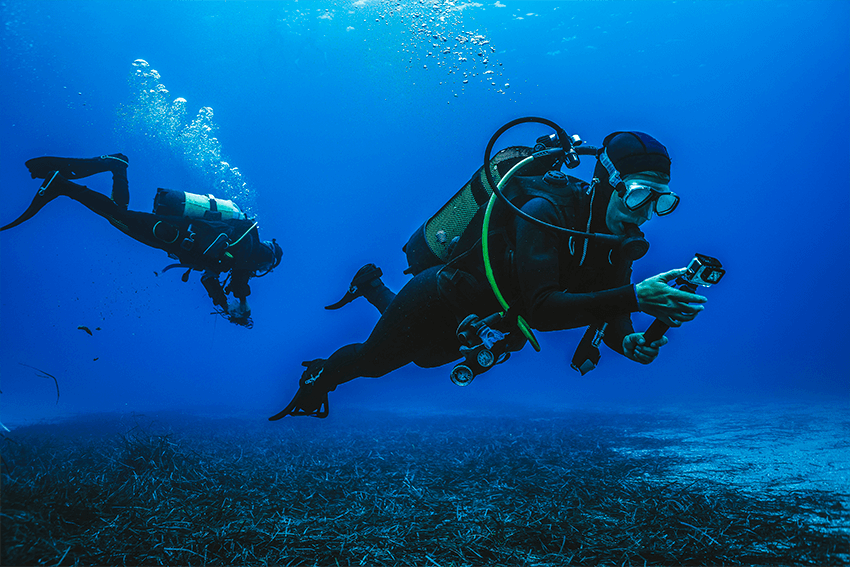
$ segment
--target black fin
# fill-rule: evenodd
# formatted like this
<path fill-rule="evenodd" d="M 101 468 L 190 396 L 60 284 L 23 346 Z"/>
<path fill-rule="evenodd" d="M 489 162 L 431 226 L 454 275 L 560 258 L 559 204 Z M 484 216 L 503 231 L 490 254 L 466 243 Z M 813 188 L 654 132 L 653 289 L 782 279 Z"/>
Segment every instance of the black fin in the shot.
<path fill-rule="evenodd" d="M 316 384 L 316 379 L 321 375 L 324 358 L 302 362 L 302 365 L 306 367 L 299 382 L 299 388 L 290 403 L 282 410 L 268 419 L 273 422 L 289 415 L 296 417 L 313 417 L 324 419 L 329 415 L 328 390 L 322 388 Z M 318 368 L 318 374 L 313 375 Z"/>
<path fill-rule="evenodd" d="M 0 228 L 0 232 L 15 227 L 36 215 L 46 204 L 61 194 L 58 190 L 59 181 L 66 181 L 55 171 L 53 175 L 48 176 L 36 194 L 28 208 L 14 221 Z"/>

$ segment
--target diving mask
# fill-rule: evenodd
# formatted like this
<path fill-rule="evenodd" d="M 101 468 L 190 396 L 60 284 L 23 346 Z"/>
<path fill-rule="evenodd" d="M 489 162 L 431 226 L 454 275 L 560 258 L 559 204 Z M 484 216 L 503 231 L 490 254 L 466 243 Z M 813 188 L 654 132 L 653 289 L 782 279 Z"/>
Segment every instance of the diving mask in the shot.
<path fill-rule="evenodd" d="M 653 201 L 655 213 L 660 216 L 666 215 L 674 211 L 679 202 L 679 197 L 669 190 L 667 183 L 648 175 L 642 174 L 627 175 L 623 180 L 626 190 L 622 197 L 627 208 L 631 211 L 635 211 Z"/>

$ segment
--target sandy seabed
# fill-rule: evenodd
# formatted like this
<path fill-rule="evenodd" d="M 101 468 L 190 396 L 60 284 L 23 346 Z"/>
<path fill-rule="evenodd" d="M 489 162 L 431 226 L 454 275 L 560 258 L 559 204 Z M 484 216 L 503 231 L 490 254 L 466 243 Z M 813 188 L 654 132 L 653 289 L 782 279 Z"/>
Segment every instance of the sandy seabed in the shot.
<path fill-rule="evenodd" d="M 553 565 L 586 564 L 647 565 L 829 565 L 850 563 L 850 412 L 847 405 L 737 405 L 696 408 L 683 406 L 643 411 L 588 410 L 504 411 L 492 415 L 337 412 L 326 420 L 303 418 L 270 423 L 263 418 L 168 413 L 87 415 L 52 423 L 19 427 L 2 438 L 2 565 L 224 565 Z"/>

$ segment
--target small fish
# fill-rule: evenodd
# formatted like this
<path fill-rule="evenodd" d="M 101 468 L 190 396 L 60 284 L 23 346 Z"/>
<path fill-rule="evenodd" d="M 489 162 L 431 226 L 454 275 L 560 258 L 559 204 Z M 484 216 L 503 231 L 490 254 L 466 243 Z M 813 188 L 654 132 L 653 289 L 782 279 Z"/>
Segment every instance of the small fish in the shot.
<path fill-rule="evenodd" d="M 160 276 L 158 275 L 160 274 L 156 271 L 153 272 L 156 277 Z"/>
<path fill-rule="evenodd" d="M 88 327 L 84 326 L 80 325 L 82 326 L 78 326 L 77 328 L 84 331 L 90 335 L 91 337 L 92 333 L 92 332 Z"/>
<path fill-rule="evenodd" d="M 95 361 L 99 360 L 99 357 L 96 357 L 92 360 Z"/>
<path fill-rule="evenodd" d="M 95 331 L 96 330 L 98 331 L 102 330 L 101 327 L 96 327 Z"/>

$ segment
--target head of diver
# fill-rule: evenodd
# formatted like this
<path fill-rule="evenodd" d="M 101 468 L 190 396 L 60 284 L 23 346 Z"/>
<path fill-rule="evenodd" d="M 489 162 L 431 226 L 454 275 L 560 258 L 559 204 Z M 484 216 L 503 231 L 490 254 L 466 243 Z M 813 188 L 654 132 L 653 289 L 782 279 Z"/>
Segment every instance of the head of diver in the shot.
<path fill-rule="evenodd" d="M 259 258 L 257 264 L 258 277 L 269 273 L 281 263 L 283 253 L 281 248 L 277 243 L 275 238 L 270 241 L 261 241 L 259 249 Z"/>
<path fill-rule="evenodd" d="M 604 219 L 605 228 L 615 235 L 623 235 L 630 231 L 639 233 L 638 227 L 650 219 L 653 211 L 660 215 L 672 213 L 678 203 L 678 197 L 669 190 L 671 163 L 666 147 L 653 137 L 643 132 L 631 131 L 618 131 L 607 136 L 603 142 L 603 150 L 597 154 L 597 162 L 594 172 L 594 185 L 597 189 L 596 197 L 603 197 L 594 204 L 594 217 L 600 220 Z"/>

